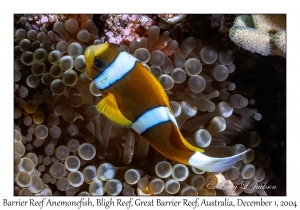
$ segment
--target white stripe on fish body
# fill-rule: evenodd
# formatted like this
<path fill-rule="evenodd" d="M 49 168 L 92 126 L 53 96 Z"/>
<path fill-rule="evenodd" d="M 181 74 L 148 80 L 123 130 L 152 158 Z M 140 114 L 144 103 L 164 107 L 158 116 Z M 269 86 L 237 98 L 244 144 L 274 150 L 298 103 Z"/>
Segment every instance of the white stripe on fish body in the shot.
<path fill-rule="evenodd" d="M 189 165 L 202 170 L 210 172 L 222 172 L 228 169 L 234 165 L 237 161 L 239 161 L 241 155 L 243 155 L 247 152 L 251 150 L 249 149 L 239 154 L 233 156 L 220 158 L 212 157 L 210 157 L 204 154 L 199 152 L 195 152 L 195 154 L 190 157 L 188 163 L 189 161 Z"/>
<path fill-rule="evenodd" d="M 173 115 L 172 115 L 167 107 L 160 106 L 147 111 L 140 116 L 133 124 L 131 127 L 138 133 L 140 134 L 147 130 L 148 129 L 160 123 L 168 121 L 171 121 L 178 127 L 175 119 Z"/>
<path fill-rule="evenodd" d="M 173 114 L 171 113 L 170 113 L 169 109 L 167 109 L 167 113 L 169 117 L 169 118 L 176 126 L 178 129 L 178 125 L 176 120 Z"/>
<path fill-rule="evenodd" d="M 125 52 L 120 52 L 116 59 L 96 78 L 95 77 L 94 82 L 97 88 L 101 90 L 105 89 L 119 80 L 133 69 L 137 60 L 136 58 Z"/>

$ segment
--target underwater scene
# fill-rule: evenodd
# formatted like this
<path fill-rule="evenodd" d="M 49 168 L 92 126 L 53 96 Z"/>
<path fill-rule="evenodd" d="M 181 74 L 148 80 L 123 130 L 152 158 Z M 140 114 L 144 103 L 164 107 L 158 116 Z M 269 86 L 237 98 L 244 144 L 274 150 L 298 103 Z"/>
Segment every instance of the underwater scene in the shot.
<path fill-rule="evenodd" d="M 138 196 L 142 195 L 177 196 L 286 196 L 286 14 L 258 14 L 252 15 L 218 14 L 14 14 L 14 196 Z"/>

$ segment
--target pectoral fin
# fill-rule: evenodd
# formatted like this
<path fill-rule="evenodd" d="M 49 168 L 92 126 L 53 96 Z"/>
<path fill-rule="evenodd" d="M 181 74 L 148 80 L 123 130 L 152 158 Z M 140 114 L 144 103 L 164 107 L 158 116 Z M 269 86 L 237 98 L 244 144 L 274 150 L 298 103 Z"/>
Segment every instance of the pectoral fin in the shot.
<path fill-rule="evenodd" d="M 120 125 L 128 127 L 132 125 L 132 122 L 125 117 L 120 111 L 117 104 L 116 99 L 114 95 L 110 93 L 108 93 L 98 104 L 96 109 L 102 113 L 113 122 Z"/>

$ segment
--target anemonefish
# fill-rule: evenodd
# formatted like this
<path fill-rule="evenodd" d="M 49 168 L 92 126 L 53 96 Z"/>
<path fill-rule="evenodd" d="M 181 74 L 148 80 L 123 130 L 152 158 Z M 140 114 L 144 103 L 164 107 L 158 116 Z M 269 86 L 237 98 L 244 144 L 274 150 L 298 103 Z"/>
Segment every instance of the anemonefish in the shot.
<path fill-rule="evenodd" d="M 107 43 L 103 44 L 93 45 L 87 48 L 84 55 L 88 72 L 92 78 L 94 83 L 102 94 L 103 98 L 97 105 L 97 109 L 113 122 L 117 124 L 133 128 L 137 133 L 141 135 L 159 152 L 167 158 L 173 161 L 195 167 L 199 169 L 211 172 L 220 172 L 226 170 L 236 163 L 239 159 L 246 151 L 237 155 L 221 158 L 210 157 L 203 154 L 203 149 L 191 145 L 182 135 L 178 128 L 176 120 L 172 113 L 168 97 L 159 82 L 145 66 L 133 56 L 126 52 L 121 50 L 119 45 Z"/>

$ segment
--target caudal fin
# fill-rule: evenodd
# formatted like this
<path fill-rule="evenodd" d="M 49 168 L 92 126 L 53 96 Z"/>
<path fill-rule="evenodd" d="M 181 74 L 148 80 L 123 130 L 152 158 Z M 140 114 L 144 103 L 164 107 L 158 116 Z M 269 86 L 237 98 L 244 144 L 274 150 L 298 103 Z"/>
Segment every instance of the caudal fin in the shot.
<path fill-rule="evenodd" d="M 202 170 L 210 172 L 220 172 L 224 171 L 228 169 L 232 166 L 239 160 L 242 155 L 249 151 L 250 150 L 247 150 L 239 154 L 233 156 L 220 158 L 212 157 L 210 157 L 204 154 L 199 152 L 195 152 L 195 154 L 191 156 L 188 162 L 189 162 L 189 165 Z"/>

